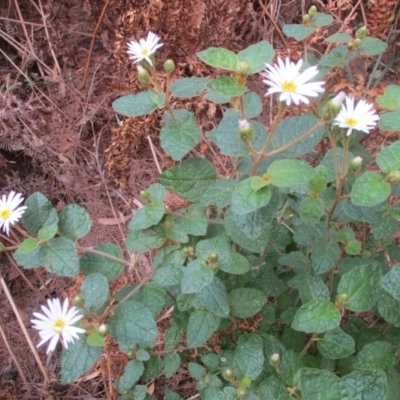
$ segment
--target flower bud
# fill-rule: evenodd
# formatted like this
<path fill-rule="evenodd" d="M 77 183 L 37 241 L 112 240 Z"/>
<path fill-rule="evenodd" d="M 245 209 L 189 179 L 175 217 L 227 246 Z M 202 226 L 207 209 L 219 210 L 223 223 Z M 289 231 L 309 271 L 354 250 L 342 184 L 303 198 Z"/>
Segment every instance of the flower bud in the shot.
<path fill-rule="evenodd" d="M 239 387 L 237 390 L 237 396 L 240 398 L 245 398 L 247 396 L 248 392 L 248 390 L 244 387 Z"/>
<path fill-rule="evenodd" d="M 356 48 L 360 47 L 362 43 L 362 39 L 358 38 L 357 38 L 355 39 L 354 39 L 353 43 L 355 48 Z"/>
<path fill-rule="evenodd" d="M 354 158 L 350 161 L 350 169 L 353 171 L 357 171 L 361 169 L 362 165 L 363 158 L 359 156 L 358 156 Z"/>
<path fill-rule="evenodd" d="M 242 379 L 241 384 L 242 387 L 249 387 L 251 384 L 251 379 L 247 377 L 246 377 Z"/>
<path fill-rule="evenodd" d="M 238 132 L 240 139 L 245 142 L 251 141 L 254 135 L 254 131 L 252 127 L 247 120 L 248 119 L 240 119 L 239 121 L 239 125 Z"/>
<path fill-rule="evenodd" d="M 302 20 L 303 24 L 305 24 L 306 25 L 310 23 L 311 19 L 310 15 L 309 14 L 305 14 L 305 16 L 304 14 Z"/>
<path fill-rule="evenodd" d="M 135 352 L 132 350 L 130 350 L 127 352 L 127 356 L 130 358 L 134 358 L 135 356 Z"/>
<path fill-rule="evenodd" d="M 243 61 L 239 62 L 237 67 L 236 72 L 241 76 L 248 76 L 248 75 L 250 71 L 250 64 L 246 61 Z"/>
<path fill-rule="evenodd" d="M 85 302 L 83 297 L 82 295 L 78 295 L 74 297 L 72 302 L 74 306 L 80 307 L 84 306 L 84 302 Z"/>
<path fill-rule="evenodd" d="M 356 31 L 355 37 L 356 35 L 356 38 L 360 39 L 364 39 L 367 35 L 367 28 L 364 26 L 360 28 Z"/>
<path fill-rule="evenodd" d="M 144 85 L 148 85 L 150 82 L 150 77 L 148 71 L 143 68 L 143 67 L 139 65 L 137 66 L 138 74 L 138 78 L 140 83 Z"/>
<path fill-rule="evenodd" d="M 309 14 L 311 18 L 314 17 L 317 12 L 317 10 L 316 5 L 315 7 L 314 5 L 310 7 L 308 11 L 308 15 Z"/>
<path fill-rule="evenodd" d="M 223 370 L 222 373 L 223 378 L 229 381 L 233 380 L 235 377 L 234 371 L 231 368 L 227 368 Z"/>
<path fill-rule="evenodd" d="M 395 184 L 400 183 L 400 171 L 392 171 L 386 176 L 385 180 L 386 182 L 395 183 Z"/>
<path fill-rule="evenodd" d="M 219 258 L 217 253 L 215 252 L 210 252 L 207 257 L 207 261 L 210 262 L 217 262 Z"/>
<path fill-rule="evenodd" d="M 107 336 L 109 332 L 109 328 L 107 324 L 101 324 L 98 329 L 99 334 L 103 337 Z"/>
<path fill-rule="evenodd" d="M 339 294 L 336 298 L 336 303 L 335 301 L 336 308 L 340 310 L 341 309 L 349 302 L 349 298 L 348 294 L 344 293 L 343 294 Z"/>
<path fill-rule="evenodd" d="M 280 363 L 280 357 L 279 353 L 275 353 L 269 358 L 269 362 L 271 366 L 275 366 L 274 367 L 279 365 Z"/>
<path fill-rule="evenodd" d="M 345 92 L 341 91 L 331 100 L 325 104 L 325 105 L 322 112 L 322 118 L 326 121 L 330 121 L 334 119 L 339 113 L 342 107 L 343 102 L 346 97 Z"/>
<path fill-rule="evenodd" d="M 141 191 L 140 194 L 141 199 L 147 204 L 151 203 L 151 199 L 150 195 L 148 191 Z"/>
<path fill-rule="evenodd" d="M 347 46 L 348 50 L 353 51 L 355 47 L 354 44 L 354 43 L 355 42 L 351 41 L 347 43 Z"/>
<path fill-rule="evenodd" d="M 164 66 L 164 71 L 168 74 L 172 74 L 175 70 L 175 64 L 173 60 L 169 59 L 165 61 Z"/>

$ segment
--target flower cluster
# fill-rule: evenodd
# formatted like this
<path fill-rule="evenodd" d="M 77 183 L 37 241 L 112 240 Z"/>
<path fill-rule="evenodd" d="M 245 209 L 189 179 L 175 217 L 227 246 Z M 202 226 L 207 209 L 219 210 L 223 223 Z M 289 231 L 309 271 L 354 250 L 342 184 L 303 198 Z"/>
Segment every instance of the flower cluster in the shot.
<path fill-rule="evenodd" d="M 25 206 L 18 207 L 24 199 L 23 200 L 22 194 L 11 191 L 8 196 L 4 195 L 0 201 L 0 226 L 7 234 L 9 237 L 9 230 L 10 226 L 16 223 L 22 216 L 27 207 Z"/>

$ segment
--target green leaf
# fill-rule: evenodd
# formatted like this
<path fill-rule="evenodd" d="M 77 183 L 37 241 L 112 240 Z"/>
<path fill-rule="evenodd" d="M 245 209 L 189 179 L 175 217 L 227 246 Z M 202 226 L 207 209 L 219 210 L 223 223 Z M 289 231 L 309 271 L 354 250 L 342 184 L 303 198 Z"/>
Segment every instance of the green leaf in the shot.
<path fill-rule="evenodd" d="M 148 361 L 150 358 L 150 354 L 146 351 L 142 349 L 139 349 L 136 353 L 136 359 L 140 361 Z"/>
<path fill-rule="evenodd" d="M 299 371 L 300 390 L 301 389 L 302 398 L 306 400 L 353 400 L 350 394 L 350 392 L 345 382 L 331 372 L 325 370 L 321 370 L 308 368 L 304 368 Z"/>
<path fill-rule="evenodd" d="M 378 123 L 378 125 L 381 130 L 388 131 L 399 131 L 400 129 L 400 111 L 392 111 L 394 112 L 389 112 L 381 114 L 380 115 L 380 119 Z"/>
<path fill-rule="evenodd" d="M 396 85 L 389 85 L 385 88 L 384 95 L 377 97 L 376 102 L 380 105 L 390 110 L 396 110 L 400 111 L 400 86 Z"/>
<path fill-rule="evenodd" d="M 214 333 L 218 328 L 220 323 L 221 317 L 217 316 L 214 314 L 204 310 L 196 310 L 190 314 L 188 326 L 187 331 L 187 347 L 191 348 L 198 347 L 206 343 L 206 342 Z"/>
<path fill-rule="evenodd" d="M 211 283 L 204 287 L 198 295 L 200 301 L 203 306 L 209 311 L 214 314 L 223 318 L 228 318 L 229 314 L 229 306 L 227 292 L 225 284 L 223 281 L 216 277 L 215 276 Z"/>
<path fill-rule="evenodd" d="M 98 272 L 107 277 L 108 281 L 110 282 L 118 278 L 122 273 L 124 269 L 124 263 L 116 261 L 94 253 L 86 252 L 80 260 L 80 269 L 86 276 L 94 272 Z M 104 244 L 94 248 L 95 250 L 106 253 L 116 258 L 123 260 L 123 255 L 121 249 L 115 245 L 111 244 Z"/>
<path fill-rule="evenodd" d="M 74 243 L 70 239 L 64 238 L 54 238 L 47 243 L 47 244 L 40 247 L 39 258 L 41 264 L 50 272 L 62 276 L 77 276 L 79 272 L 79 261 L 77 251 Z"/>
<path fill-rule="evenodd" d="M 318 339 L 317 345 L 318 349 L 323 357 L 330 359 L 338 359 L 347 357 L 354 353 L 355 349 L 355 342 L 353 338 L 349 335 L 344 332 L 340 328 L 336 328 L 332 330 L 325 333 L 323 339 Z"/>
<path fill-rule="evenodd" d="M 323 13 L 321 13 L 318 12 L 312 16 L 311 20 L 311 24 L 315 27 L 320 27 L 328 25 L 332 23 L 333 22 L 333 18 L 332 15 Z"/>
<path fill-rule="evenodd" d="M 256 190 L 253 189 L 254 181 L 260 177 L 250 177 L 240 182 L 236 187 L 232 194 L 232 199 L 231 208 L 233 212 L 239 215 L 247 214 L 252 212 L 267 205 L 271 198 L 271 189 L 268 187 L 264 187 L 260 189 Z"/>
<path fill-rule="evenodd" d="M 338 295 L 346 294 L 348 297 L 348 301 L 345 305 L 346 309 L 356 312 L 361 312 L 370 310 L 375 303 L 373 293 L 381 278 L 382 274 L 381 267 L 377 264 L 365 264 L 354 267 L 351 271 L 344 274 L 339 282 L 338 291 Z"/>
<path fill-rule="evenodd" d="M 263 370 L 264 362 L 265 360 L 263 350 L 263 343 L 261 337 L 255 334 L 246 334 L 240 336 L 237 345 L 233 358 L 232 367 L 237 379 L 247 378 L 251 380 L 255 380 L 260 375 Z"/>
<path fill-rule="evenodd" d="M 313 177 L 314 173 L 314 169 L 307 164 L 298 160 L 277 160 L 272 163 L 267 170 L 267 174 L 270 180 L 271 184 L 280 187 L 284 187 L 298 185 L 306 183 Z"/>
<path fill-rule="evenodd" d="M 166 390 L 165 395 L 165 400 L 183 400 L 183 398 L 176 393 L 172 391 L 168 390 Z"/>
<path fill-rule="evenodd" d="M 307 197 L 301 201 L 299 208 L 299 213 L 300 217 L 304 222 L 311 223 L 319 222 L 321 218 L 324 214 L 324 203 L 321 198 Z"/>
<path fill-rule="evenodd" d="M 52 225 L 46 226 L 44 227 L 39 230 L 38 235 L 39 240 L 44 241 L 48 241 L 55 237 L 56 234 L 58 230 L 58 225 L 54 224 L 56 225 Z"/>
<path fill-rule="evenodd" d="M 138 302 L 129 301 L 117 306 L 114 310 L 114 314 L 109 320 L 109 326 L 112 336 L 117 339 L 120 349 L 126 353 L 137 345 L 156 340 L 158 335 L 157 326 L 151 311 L 142 304 Z"/>
<path fill-rule="evenodd" d="M 84 336 L 82 336 L 67 348 L 69 349 L 64 349 L 61 359 L 61 382 L 64 384 L 68 384 L 74 382 L 90 369 L 99 359 L 102 354 L 103 349 L 99 347 L 93 347 L 89 346 Z"/>
<path fill-rule="evenodd" d="M 220 96 L 233 97 L 239 96 L 243 94 L 247 91 L 247 88 L 239 85 L 238 81 L 234 78 L 229 76 L 225 76 L 212 80 L 207 83 L 207 89 L 212 92 Z"/>
<path fill-rule="evenodd" d="M 291 37 L 298 41 L 301 41 L 305 39 L 309 36 L 313 34 L 316 30 L 314 27 L 306 27 L 305 25 L 301 24 L 287 24 L 283 26 L 283 32 L 286 36 Z"/>
<path fill-rule="evenodd" d="M 341 255 L 341 251 L 339 246 L 336 241 L 333 240 L 329 242 L 327 237 L 321 236 L 323 237 L 319 237 L 313 241 L 311 249 L 311 256 L 312 266 L 316 274 L 319 275 L 328 271 L 336 265 L 339 260 Z"/>
<path fill-rule="evenodd" d="M 181 289 L 183 294 L 197 293 L 201 292 L 202 289 L 211 283 L 214 277 L 215 271 L 208 267 L 203 267 L 201 259 L 196 259 L 188 264 L 184 271 L 183 278 L 181 284 Z"/>
<path fill-rule="evenodd" d="M 365 345 L 358 354 L 354 364 L 353 365 L 353 369 L 364 370 L 380 370 L 387 371 L 395 366 L 397 362 L 395 349 L 393 345 L 385 341 L 379 340 Z"/>
<path fill-rule="evenodd" d="M 263 380 L 259 386 L 259 390 L 258 390 L 261 400 L 268 400 L 272 399 L 285 400 L 292 400 L 287 393 L 286 387 L 283 383 L 281 379 L 274 376 L 269 376 L 267 379 Z"/>
<path fill-rule="evenodd" d="M 174 110 L 174 114 L 177 120 L 176 123 L 168 113 L 165 114 L 165 123 L 161 130 L 160 135 L 161 146 L 167 154 L 171 156 L 174 160 L 179 161 L 200 142 L 201 138 L 200 132 L 198 128 L 194 114 L 186 109 L 182 109 L 178 110 Z"/>
<path fill-rule="evenodd" d="M 250 75 L 261 72 L 265 68 L 265 64 L 270 64 L 274 57 L 275 53 L 272 46 L 266 41 L 262 41 L 258 43 L 250 46 L 246 49 L 239 52 L 237 56 L 240 61 L 247 61 L 250 65 L 250 69 L 249 73 Z"/>
<path fill-rule="evenodd" d="M 251 93 L 245 93 L 243 101 L 244 99 L 245 114 L 247 119 L 254 118 L 258 116 L 262 113 L 263 109 L 263 105 L 261 100 L 259 96 L 255 93 L 253 92 L 249 92 Z"/>
<path fill-rule="evenodd" d="M 60 234 L 72 240 L 80 239 L 89 233 L 92 225 L 92 221 L 89 214 L 85 209 L 81 207 L 76 204 L 71 204 L 64 208 L 61 213 L 59 217 L 59 230 Z"/>
<path fill-rule="evenodd" d="M 142 375 L 144 371 L 144 366 L 142 362 L 136 360 L 132 360 L 127 363 L 123 374 L 120 378 L 118 382 L 118 391 L 121 395 L 126 391 L 131 389 L 134 384 L 139 380 Z"/>
<path fill-rule="evenodd" d="M 337 328 L 341 319 L 341 315 L 333 303 L 327 300 L 312 300 L 305 304 L 303 304 L 297 312 L 292 323 L 292 328 L 295 330 L 307 333 L 321 333 Z"/>
<path fill-rule="evenodd" d="M 200 201 L 204 191 L 216 180 L 216 172 L 212 163 L 204 159 L 191 159 L 183 161 L 177 166 L 166 171 L 159 176 L 160 182 L 169 190 L 175 193 L 179 196 L 191 202 L 195 203 Z"/>
<path fill-rule="evenodd" d="M 207 92 L 204 97 L 209 101 L 210 101 L 217 104 L 225 104 L 230 102 L 231 100 L 231 98 L 226 96 L 221 96 L 211 92 Z"/>
<path fill-rule="evenodd" d="M 30 238 L 26 238 L 22 243 L 21 242 L 16 253 L 18 253 L 18 255 L 26 255 L 31 253 L 39 247 L 38 240 L 32 237 L 28 237 Z"/>
<path fill-rule="evenodd" d="M 324 66 L 331 68 L 337 67 L 341 67 L 349 65 L 349 59 L 345 58 L 344 57 L 342 53 L 338 50 L 335 49 L 330 53 L 321 57 L 319 65 Z"/>
<path fill-rule="evenodd" d="M 207 231 L 208 223 L 207 218 L 204 214 L 204 208 L 198 205 L 194 205 L 182 210 L 184 211 L 180 210 L 177 212 L 182 213 L 183 217 L 176 220 L 175 225 L 179 226 L 185 233 L 190 235 L 201 236 L 206 235 Z"/>
<path fill-rule="evenodd" d="M 203 379 L 206 375 L 206 369 L 202 366 L 198 364 L 193 362 L 189 362 L 188 365 L 188 369 L 191 376 L 198 381 Z"/>
<path fill-rule="evenodd" d="M 298 354 L 291 350 L 289 350 L 284 352 L 279 367 L 281 371 L 283 380 L 286 385 L 293 386 L 295 385 L 295 377 L 298 371 L 303 367 L 303 363 L 299 358 Z"/>
<path fill-rule="evenodd" d="M 29 197 L 25 203 L 26 209 L 22 217 L 22 222 L 24 226 L 27 230 L 33 234 L 38 234 L 39 230 L 46 226 L 58 225 L 58 216 L 56 210 L 52 206 L 51 202 L 42 194 L 38 192 L 35 192 Z"/>
<path fill-rule="evenodd" d="M 400 141 L 397 141 L 386 147 L 380 152 L 376 158 L 376 161 L 381 170 L 387 174 L 391 172 L 400 170 Z"/>
<path fill-rule="evenodd" d="M 195 78 L 183 78 L 179 80 L 172 83 L 170 87 L 171 92 L 172 96 L 179 98 L 190 98 L 198 96 L 204 91 L 206 90 L 206 84 L 211 80 L 208 78 L 199 78 L 193 77 Z"/>
<path fill-rule="evenodd" d="M 358 49 L 356 50 L 365 55 L 371 56 L 375 56 L 380 54 L 386 51 L 388 44 L 384 42 L 379 39 L 370 37 L 365 37 L 367 38 L 362 39 L 362 43 L 360 47 L 356 48 Z"/>
<path fill-rule="evenodd" d="M 389 323 L 396 327 L 400 327 L 400 301 L 396 300 L 391 294 L 381 287 L 378 287 L 374 294 L 375 301 L 376 301 L 379 314 Z"/>
<path fill-rule="evenodd" d="M 177 371 L 180 366 L 181 362 L 181 358 L 180 358 L 179 354 L 175 353 L 176 354 L 171 354 L 166 356 L 164 360 L 164 374 L 167 379 L 170 379 Z"/>
<path fill-rule="evenodd" d="M 129 301 L 135 302 L 139 302 L 146 307 L 151 311 L 154 318 L 158 316 L 163 308 L 165 303 L 166 292 L 164 288 L 156 282 L 151 282 L 146 284 L 143 288 L 132 297 Z M 129 293 L 134 288 L 131 286 L 123 289 L 114 297 L 119 301 Z M 122 295 L 123 290 L 129 288 L 127 292 Z"/>
<path fill-rule="evenodd" d="M 150 196 L 151 201 L 153 202 L 164 201 L 166 196 L 166 189 L 160 184 L 151 184 L 147 190 L 147 191 Z"/>
<path fill-rule="evenodd" d="M 354 205 L 365 206 L 374 206 L 386 200 L 389 196 L 391 192 L 391 185 L 383 180 L 383 179 L 379 174 L 371 172 L 364 172 L 361 176 L 357 178 L 351 192 L 351 200 Z"/>
<path fill-rule="evenodd" d="M 87 338 L 87 343 L 92 347 L 104 347 L 104 337 L 100 335 L 99 331 L 96 329 L 95 329 L 91 331 Z"/>
<path fill-rule="evenodd" d="M 237 184 L 237 181 L 233 179 L 225 179 L 223 180 L 219 180 L 211 184 L 203 194 L 199 204 L 205 206 L 213 205 L 220 208 L 225 207 L 229 205 L 231 201 L 232 193 Z"/>
<path fill-rule="evenodd" d="M 311 271 L 309 271 L 303 267 L 300 273 L 293 278 L 289 281 L 289 285 L 297 289 L 298 289 L 302 302 L 302 303 L 306 303 L 311 300 L 330 300 L 329 291 L 326 285 L 323 281 L 321 277 L 317 276 Z"/>
<path fill-rule="evenodd" d="M 36 239 L 32 238 L 27 238 L 20 244 L 18 249 L 13 253 L 13 257 L 17 264 L 27 269 L 36 268 L 41 266 L 41 262 L 39 258 L 40 248 Z"/>
<path fill-rule="evenodd" d="M 187 233 L 183 230 L 181 226 L 175 222 L 176 218 L 171 215 L 168 215 L 165 220 L 165 231 L 167 238 L 173 240 L 174 242 L 181 243 L 187 243 L 189 240 Z"/>
<path fill-rule="evenodd" d="M 205 63 L 216 68 L 231 71 L 235 71 L 238 63 L 238 59 L 235 53 L 224 48 L 211 47 L 206 50 L 197 53 L 197 56 Z"/>
<path fill-rule="evenodd" d="M 248 318 L 253 316 L 259 312 L 265 303 L 266 297 L 262 291 L 260 290 L 249 288 L 239 288 L 231 291 L 228 295 L 228 302 L 231 308 L 231 315 L 236 318 Z"/>
<path fill-rule="evenodd" d="M 325 169 L 328 173 L 328 182 L 332 182 L 335 180 L 334 169 L 334 153 L 332 149 L 330 149 L 326 154 L 321 163 L 320 166 L 324 167 Z M 338 173 L 341 174 L 343 173 L 342 169 L 343 161 L 343 149 L 339 147 L 339 148 L 336 149 L 337 155 L 337 163 Z M 347 162 L 346 165 L 355 157 L 352 153 L 348 153 L 346 159 Z M 346 170 L 347 172 L 347 167 Z"/>
<path fill-rule="evenodd" d="M 164 201 L 160 200 L 145 206 L 137 210 L 131 221 L 128 226 L 130 230 L 140 230 L 149 228 L 154 225 L 157 225 L 161 220 L 164 215 L 165 207 L 163 202 Z"/>
<path fill-rule="evenodd" d="M 113 102 L 112 106 L 114 110 L 118 113 L 128 117 L 136 117 L 140 116 L 149 115 L 153 113 L 157 108 L 157 101 L 153 101 L 153 92 L 149 91 L 141 92 L 137 94 L 132 94 L 125 96 L 119 98 Z"/>
<path fill-rule="evenodd" d="M 347 375 L 345 375 L 342 379 L 347 386 L 354 400 L 386 400 L 387 386 L 387 378 L 385 372 L 377 370 L 379 371 L 353 371 Z"/>
<path fill-rule="evenodd" d="M 143 375 L 142 376 L 141 380 L 145 382 L 148 381 L 153 380 L 158 377 L 162 371 L 163 367 L 163 362 L 161 358 L 155 355 L 152 355 L 149 360 L 145 362 L 145 370 Z M 136 400 L 136 397 L 133 398 Z"/>
<path fill-rule="evenodd" d="M 185 268 L 181 266 L 177 266 L 171 265 L 172 266 L 163 267 L 156 269 L 153 275 L 153 280 L 162 286 L 166 287 L 175 285 L 180 284 L 185 270 Z"/>
<path fill-rule="evenodd" d="M 388 273 L 382 278 L 381 283 L 382 287 L 392 296 L 397 300 L 400 301 L 400 288 L 399 284 L 400 280 L 400 264 L 396 264 L 398 265 L 393 266 L 389 273 Z"/>
<path fill-rule="evenodd" d="M 351 41 L 352 40 L 352 36 L 348 34 L 344 33 L 336 33 L 326 38 L 325 41 L 329 43 L 336 43 L 340 42 L 347 43 Z"/>
<path fill-rule="evenodd" d="M 101 314 L 105 309 L 109 303 L 110 297 L 108 282 L 106 277 L 100 273 L 92 273 L 87 276 L 81 287 L 81 293 L 85 301 L 85 308 L 89 309 L 92 312 L 97 315 Z"/>
<path fill-rule="evenodd" d="M 154 248 L 160 247 L 164 244 L 167 239 L 165 230 L 163 226 L 159 226 L 157 225 L 144 230 L 137 231 L 135 230 L 130 231 L 126 239 L 126 246 L 128 250 L 133 253 L 138 254 L 144 253 Z"/>

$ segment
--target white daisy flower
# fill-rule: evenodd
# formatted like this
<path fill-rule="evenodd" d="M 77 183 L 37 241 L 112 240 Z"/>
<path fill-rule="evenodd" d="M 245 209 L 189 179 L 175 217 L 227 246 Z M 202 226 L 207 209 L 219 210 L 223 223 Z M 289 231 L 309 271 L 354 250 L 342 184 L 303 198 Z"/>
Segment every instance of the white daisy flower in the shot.
<path fill-rule="evenodd" d="M 24 200 L 22 194 L 11 191 L 8 196 L 4 195 L 0 201 L 0 226 L 7 234 L 9 237 L 9 227 L 14 224 L 20 219 L 24 212 L 27 207 L 25 206 L 18 207 L 20 203 Z"/>
<path fill-rule="evenodd" d="M 281 93 L 278 98 L 282 102 L 286 102 L 287 106 L 290 106 L 291 102 L 297 105 L 301 102 L 309 105 L 309 99 L 306 97 L 317 97 L 319 94 L 324 92 L 323 86 L 326 82 L 308 82 L 317 75 L 319 71 L 316 66 L 311 66 L 301 73 L 299 72 L 303 64 L 303 60 L 299 60 L 296 64 L 290 61 L 287 57 L 284 63 L 281 58 L 278 57 L 278 65 L 274 65 L 266 64 L 267 68 L 261 75 L 266 78 L 263 82 L 272 87 L 267 91 L 266 96 L 275 93 Z"/>
<path fill-rule="evenodd" d="M 335 119 L 334 125 L 336 125 L 342 128 L 347 129 L 347 137 L 351 134 L 353 130 L 358 130 L 368 134 L 370 130 L 374 128 L 377 124 L 379 117 L 374 110 L 372 110 L 373 105 L 368 103 L 363 100 L 359 100 L 355 108 L 354 105 L 354 97 L 346 97 L 346 104 L 342 104 L 341 110 L 339 114 Z"/>
<path fill-rule="evenodd" d="M 149 32 L 147 38 L 148 39 L 140 39 L 138 43 L 138 41 L 131 41 L 127 43 L 128 47 L 127 53 L 129 54 L 129 58 L 135 63 L 140 61 L 145 60 L 152 66 L 153 65 L 152 61 L 150 57 L 155 51 L 163 45 L 162 43 L 156 44 L 161 38 L 152 32 Z"/>
<path fill-rule="evenodd" d="M 38 313 L 33 313 L 36 318 L 31 320 L 34 329 L 37 329 L 42 340 L 37 346 L 38 347 L 50 340 L 50 342 L 46 353 L 54 351 L 61 335 L 64 347 L 68 348 L 68 342 L 74 343 L 74 339 L 79 339 L 78 333 L 85 333 L 84 329 L 72 326 L 83 317 L 74 306 L 68 312 L 69 300 L 65 299 L 62 307 L 59 299 L 56 298 L 52 300 L 48 299 L 48 308 L 42 305 L 41 307 L 45 315 Z"/>

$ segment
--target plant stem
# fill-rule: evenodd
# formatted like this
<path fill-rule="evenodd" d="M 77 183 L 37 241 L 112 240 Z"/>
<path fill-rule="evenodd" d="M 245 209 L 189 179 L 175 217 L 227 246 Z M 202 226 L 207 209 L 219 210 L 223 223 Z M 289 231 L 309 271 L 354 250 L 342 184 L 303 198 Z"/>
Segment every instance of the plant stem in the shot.
<path fill-rule="evenodd" d="M 79 247 L 79 250 L 86 252 L 88 252 L 99 255 L 112 260 L 120 263 L 125 265 L 129 267 L 132 267 L 132 263 L 125 260 L 111 255 L 105 252 L 100 251 L 89 247 Z"/>
<path fill-rule="evenodd" d="M 310 348 L 314 342 L 316 338 L 318 335 L 318 333 L 314 333 L 302 351 L 299 356 L 300 359 L 302 359 Z"/>

